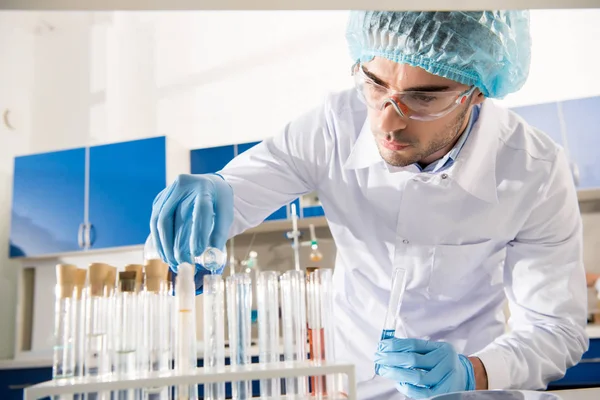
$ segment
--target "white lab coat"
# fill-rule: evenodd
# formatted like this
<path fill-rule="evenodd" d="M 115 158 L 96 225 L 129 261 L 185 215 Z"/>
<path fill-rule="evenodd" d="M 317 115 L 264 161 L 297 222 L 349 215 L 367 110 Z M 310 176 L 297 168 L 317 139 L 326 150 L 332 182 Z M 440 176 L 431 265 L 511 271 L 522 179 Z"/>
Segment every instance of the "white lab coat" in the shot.
<path fill-rule="evenodd" d="M 394 168 L 382 161 L 366 119 L 366 110 L 352 90 L 330 96 L 321 106 L 287 125 L 283 131 L 236 158 L 220 172 L 233 188 L 235 215 L 231 236 L 262 222 L 269 214 L 302 194 L 317 190 L 338 250 L 334 276 L 337 359 L 352 361 L 356 366 L 360 398 L 399 397 L 394 383 L 380 377 L 372 379 L 374 354 L 381 332 L 389 295 L 393 268 L 406 268 L 406 288 L 400 309 L 404 326 L 397 329 L 411 337 L 451 342 L 460 353 L 478 356 L 486 368 L 490 388 L 543 389 L 549 381 L 560 378 L 568 367 L 577 363 L 589 344 L 585 333 L 586 293 L 582 253 L 582 226 L 573 182 L 564 152 L 547 136 L 529 126 L 515 114 L 486 100 L 474 128 L 452 167 L 439 173 L 420 172 L 416 166 Z M 505 334 L 503 304 L 507 298 L 511 309 L 510 332 Z"/>

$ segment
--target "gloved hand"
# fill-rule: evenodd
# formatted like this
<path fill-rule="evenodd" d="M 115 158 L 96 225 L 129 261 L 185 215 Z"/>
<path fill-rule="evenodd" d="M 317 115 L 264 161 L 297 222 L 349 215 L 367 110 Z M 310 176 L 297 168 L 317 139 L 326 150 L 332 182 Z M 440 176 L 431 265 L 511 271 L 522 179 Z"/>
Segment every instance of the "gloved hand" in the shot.
<path fill-rule="evenodd" d="M 375 370 L 378 375 L 398 382 L 398 389 L 405 395 L 414 399 L 419 399 L 450 392 L 471 390 L 475 390 L 475 380 L 473 367 L 469 359 L 463 355 L 457 354 L 451 344 L 443 342 L 433 342 L 417 339 L 392 338 L 380 341 L 378 350 L 375 359 Z"/>
<path fill-rule="evenodd" d="M 151 236 L 157 251 L 161 258 L 176 272 L 176 266 L 184 262 L 194 264 L 193 258 L 200 255 L 207 246 L 223 249 L 227 241 L 230 228 L 233 222 L 233 191 L 229 184 L 220 176 L 216 174 L 205 174 L 201 175 L 181 175 L 170 185 L 158 194 L 153 203 L 150 225 Z"/>

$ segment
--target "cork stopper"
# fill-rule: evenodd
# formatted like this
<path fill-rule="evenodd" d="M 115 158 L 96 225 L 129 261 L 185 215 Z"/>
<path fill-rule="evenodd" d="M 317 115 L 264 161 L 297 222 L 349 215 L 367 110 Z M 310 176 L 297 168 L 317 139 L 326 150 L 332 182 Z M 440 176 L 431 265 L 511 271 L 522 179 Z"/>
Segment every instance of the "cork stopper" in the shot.
<path fill-rule="evenodd" d="M 124 271 L 119 273 L 119 287 L 121 292 L 128 292 L 132 293 L 135 292 L 136 286 L 136 281 L 137 271 Z"/>
<path fill-rule="evenodd" d="M 135 271 L 136 273 L 136 292 L 138 292 L 141 290 L 143 279 L 143 267 L 142 265 L 134 264 L 130 264 L 126 266 L 125 267 L 125 271 Z"/>
<path fill-rule="evenodd" d="M 107 264 L 99 263 L 92 263 L 89 267 L 89 282 L 90 292 L 91 296 L 97 297 L 101 297 L 105 295 L 104 291 L 106 279 L 108 273 L 109 267 Z"/>
<path fill-rule="evenodd" d="M 67 264 L 58 264 L 56 267 L 56 273 L 58 289 L 58 296 L 62 299 L 69 298 L 73 296 L 75 284 L 77 267 L 73 265 Z"/>
<path fill-rule="evenodd" d="M 84 289 L 87 275 L 87 271 L 86 269 L 78 268 L 75 273 L 75 296 L 77 300 L 80 300 L 82 296 L 83 290 Z"/>
<path fill-rule="evenodd" d="M 157 294 L 160 290 L 162 283 L 166 281 L 168 273 L 168 265 L 163 262 L 159 259 L 151 259 L 146 262 L 145 268 L 146 290 Z"/>
<path fill-rule="evenodd" d="M 109 265 L 107 265 L 107 273 L 105 283 L 107 290 L 107 294 L 110 296 L 113 292 L 114 291 L 116 286 L 117 268 Z"/>
<path fill-rule="evenodd" d="M 169 267 L 167 277 L 167 289 L 169 293 L 169 294 L 173 294 L 173 274 L 171 269 Z"/>

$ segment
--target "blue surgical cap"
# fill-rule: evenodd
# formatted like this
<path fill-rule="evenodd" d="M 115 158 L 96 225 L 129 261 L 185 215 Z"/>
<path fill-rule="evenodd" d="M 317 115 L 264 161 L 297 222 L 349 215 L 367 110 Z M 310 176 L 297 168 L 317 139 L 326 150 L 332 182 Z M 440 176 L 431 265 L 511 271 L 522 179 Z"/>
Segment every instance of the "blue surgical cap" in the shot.
<path fill-rule="evenodd" d="M 350 15 L 346 35 L 352 60 L 356 62 L 368 62 L 376 56 L 422 68 L 430 73 L 444 77 L 470 86 L 475 85 L 486 97 L 502 98 L 508 94 L 519 90 L 525 82 L 529 73 L 531 41 L 529 31 L 529 11 L 434 12 L 396 12 L 374 11 L 353 11 Z"/>

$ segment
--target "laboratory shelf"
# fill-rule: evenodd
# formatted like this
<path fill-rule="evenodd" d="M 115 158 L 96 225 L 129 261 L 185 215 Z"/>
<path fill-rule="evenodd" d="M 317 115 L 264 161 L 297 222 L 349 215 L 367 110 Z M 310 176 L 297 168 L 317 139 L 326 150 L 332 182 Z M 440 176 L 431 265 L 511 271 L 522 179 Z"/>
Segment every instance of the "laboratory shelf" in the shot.
<path fill-rule="evenodd" d="M 50 396 L 71 395 L 83 393 L 98 392 L 144 388 L 150 388 L 213 383 L 280 378 L 318 376 L 334 374 L 343 374 L 347 376 L 348 388 L 345 398 L 349 400 L 356 400 L 356 392 L 355 369 L 353 364 L 331 362 L 333 363 L 316 363 L 308 361 L 288 363 L 284 362 L 269 364 L 251 364 L 241 367 L 235 367 L 227 366 L 221 369 L 209 371 L 203 368 L 199 368 L 190 373 L 180 374 L 175 371 L 150 373 L 144 376 L 137 376 L 117 378 L 113 377 L 93 377 L 53 380 L 24 388 L 24 400 L 40 399 Z"/>
<path fill-rule="evenodd" d="M 247 230 L 242 234 L 264 233 L 277 232 L 282 231 L 280 232 L 290 231 L 292 228 L 292 224 L 291 220 L 284 220 L 278 221 L 272 220 L 274 221 L 266 221 L 259 225 L 253 228 Z M 308 229 L 311 224 L 317 228 L 328 227 L 327 219 L 323 216 L 318 217 L 312 217 L 302 218 L 298 219 L 298 229 Z"/>

